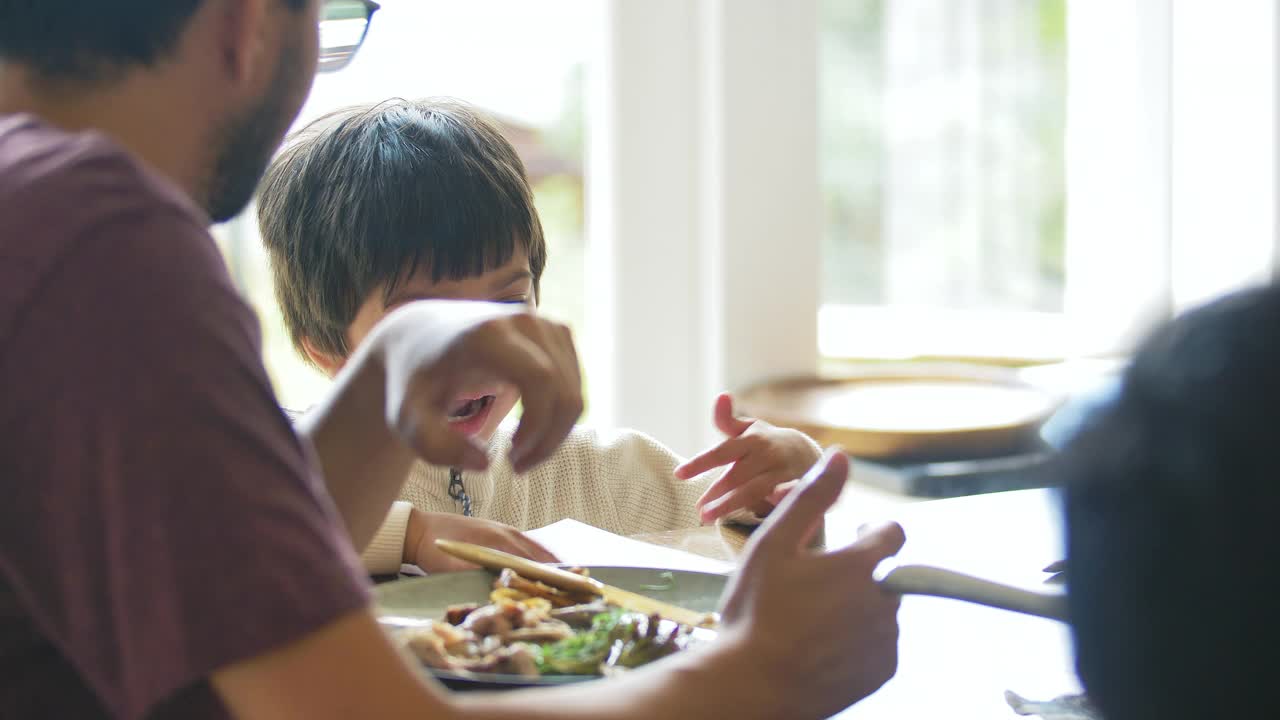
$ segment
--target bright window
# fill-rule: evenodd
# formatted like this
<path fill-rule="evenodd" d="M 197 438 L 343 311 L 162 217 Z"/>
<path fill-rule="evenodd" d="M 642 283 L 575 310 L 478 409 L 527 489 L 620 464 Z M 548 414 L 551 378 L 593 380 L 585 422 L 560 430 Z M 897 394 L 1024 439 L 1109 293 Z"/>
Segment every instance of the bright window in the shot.
<path fill-rule="evenodd" d="M 937 352 L 971 354 L 962 347 L 985 327 L 1037 324 L 1063 310 L 1065 263 L 1066 0 L 820 0 L 819 71 L 820 168 L 825 209 L 823 250 L 821 336 L 824 354 L 876 356 Z M 1017 350 L 994 336 L 981 339 L 989 352 Z M 903 333 L 906 324 L 921 332 Z"/>

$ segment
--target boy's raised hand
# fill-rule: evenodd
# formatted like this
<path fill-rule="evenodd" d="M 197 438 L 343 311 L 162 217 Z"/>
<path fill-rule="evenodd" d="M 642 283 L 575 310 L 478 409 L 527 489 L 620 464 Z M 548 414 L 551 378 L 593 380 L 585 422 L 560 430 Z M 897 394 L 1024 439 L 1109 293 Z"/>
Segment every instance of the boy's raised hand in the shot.
<path fill-rule="evenodd" d="M 734 416 L 732 395 L 723 392 L 716 399 L 714 410 L 714 425 L 727 436 L 724 441 L 675 468 L 675 477 L 686 480 L 713 468 L 728 465 L 732 466 L 706 490 L 696 504 L 703 522 L 713 522 L 741 509 L 748 509 L 759 515 L 768 514 L 794 486 L 796 479 L 802 477 L 817 461 L 821 454 L 815 443 L 800 431 L 776 427 L 762 420 Z"/>

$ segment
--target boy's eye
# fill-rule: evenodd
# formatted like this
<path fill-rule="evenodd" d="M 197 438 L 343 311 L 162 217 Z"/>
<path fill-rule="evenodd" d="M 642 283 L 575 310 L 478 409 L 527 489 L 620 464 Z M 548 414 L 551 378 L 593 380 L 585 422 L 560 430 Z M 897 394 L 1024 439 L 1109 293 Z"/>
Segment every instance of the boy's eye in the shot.
<path fill-rule="evenodd" d="M 497 299 L 496 302 L 506 304 L 528 304 L 528 297 L 524 295 L 519 296 L 515 296 Z"/>

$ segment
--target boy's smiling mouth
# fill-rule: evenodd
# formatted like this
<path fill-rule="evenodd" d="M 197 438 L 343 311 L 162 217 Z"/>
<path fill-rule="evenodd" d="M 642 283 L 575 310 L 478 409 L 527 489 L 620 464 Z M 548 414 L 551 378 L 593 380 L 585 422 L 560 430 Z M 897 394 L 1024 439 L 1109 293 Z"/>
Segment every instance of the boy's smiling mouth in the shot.
<path fill-rule="evenodd" d="M 491 409 L 496 399 L 495 395 L 487 394 L 468 398 L 459 399 L 451 408 L 448 415 L 448 421 L 455 430 L 466 435 L 475 435 L 482 430 L 488 418 Z"/>

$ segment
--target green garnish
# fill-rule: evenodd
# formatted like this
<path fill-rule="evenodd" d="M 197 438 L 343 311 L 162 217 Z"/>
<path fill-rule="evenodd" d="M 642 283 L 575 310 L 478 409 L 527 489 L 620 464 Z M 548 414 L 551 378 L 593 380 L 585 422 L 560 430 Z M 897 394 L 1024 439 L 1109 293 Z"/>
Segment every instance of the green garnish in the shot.
<path fill-rule="evenodd" d="M 592 627 L 562 640 L 540 646 L 535 658 L 539 671 L 544 674 L 596 675 L 600 666 L 607 658 L 614 642 L 619 636 L 631 634 L 630 627 L 632 621 L 624 610 L 616 608 L 599 614 L 592 619 Z"/>
<path fill-rule="evenodd" d="M 541 674 L 596 675 L 601 673 L 603 667 L 634 668 L 675 652 L 685 646 L 687 629 L 646 615 L 614 608 L 593 616 L 591 628 L 559 641 L 535 647 L 535 662 Z M 660 622 L 664 623 L 665 629 L 660 629 Z"/>

